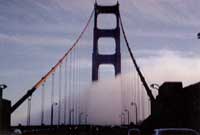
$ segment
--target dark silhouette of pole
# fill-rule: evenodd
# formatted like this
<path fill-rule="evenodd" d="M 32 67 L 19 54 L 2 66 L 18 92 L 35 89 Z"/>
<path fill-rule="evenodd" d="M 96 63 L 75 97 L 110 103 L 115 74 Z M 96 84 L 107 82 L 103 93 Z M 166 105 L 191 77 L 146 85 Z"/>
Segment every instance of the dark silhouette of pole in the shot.
<path fill-rule="evenodd" d="M 128 122 L 128 126 L 130 124 L 130 120 L 129 111 L 130 110 L 126 109 L 123 111 L 127 112 Z"/>
<path fill-rule="evenodd" d="M 82 115 L 85 113 L 82 112 L 80 113 L 79 114 L 79 126 L 82 122 Z"/>
<path fill-rule="evenodd" d="M 137 126 L 138 120 L 137 108 L 137 104 L 135 102 L 131 102 L 131 106 L 134 106 L 135 108 L 135 112 L 136 124 Z"/>
<path fill-rule="evenodd" d="M 53 126 L 53 103 L 51 106 L 51 126 Z"/>
<path fill-rule="evenodd" d="M 52 107 L 51 110 L 51 126 L 53 126 L 54 114 L 54 106 L 58 105 L 58 103 L 54 102 L 56 103 L 53 103 L 51 107 Z"/>
<path fill-rule="evenodd" d="M 30 126 L 30 122 L 31 112 L 31 97 L 29 97 L 28 100 L 27 114 L 27 126 Z"/>

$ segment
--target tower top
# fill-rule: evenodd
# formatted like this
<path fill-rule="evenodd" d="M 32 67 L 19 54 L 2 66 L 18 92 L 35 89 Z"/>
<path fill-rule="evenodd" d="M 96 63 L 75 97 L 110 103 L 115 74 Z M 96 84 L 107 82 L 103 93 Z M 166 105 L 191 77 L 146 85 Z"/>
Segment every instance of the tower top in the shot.
<path fill-rule="evenodd" d="M 104 6 L 105 6 L 107 5 L 102 5 L 98 4 L 97 0 L 95 0 L 95 5 Z M 107 6 L 108 6 L 119 5 L 119 1 L 117 0 L 117 3 L 116 4 L 108 5 Z"/>

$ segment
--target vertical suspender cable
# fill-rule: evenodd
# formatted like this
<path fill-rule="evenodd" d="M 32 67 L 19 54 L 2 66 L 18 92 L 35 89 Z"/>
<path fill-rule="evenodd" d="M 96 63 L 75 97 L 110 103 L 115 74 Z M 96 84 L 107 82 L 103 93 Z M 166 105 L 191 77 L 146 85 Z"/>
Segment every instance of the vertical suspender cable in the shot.
<path fill-rule="evenodd" d="M 128 89 L 127 89 L 128 84 L 127 83 L 128 81 L 127 81 L 127 77 L 125 75 L 124 80 L 126 81 L 124 82 L 124 88 L 125 90 L 124 91 L 125 92 L 125 109 L 129 109 L 127 107 L 128 107 L 127 104 L 128 103 Z M 127 74 L 127 71 L 125 72 Z M 127 70 L 127 69 L 126 69 Z"/>
<path fill-rule="evenodd" d="M 74 113 L 75 113 L 75 102 L 74 102 L 74 98 L 75 98 L 75 89 L 74 86 L 75 86 L 75 51 L 73 52 L 73 67 L 72 70 L 74 71 L 72 72 L 73 78 L 72 80 L 74 81 L 72 82 L 73 85 L 72 85 L 73 86 L 73 89 L 72 89 L 72 94 L 73 95 L 72 98 L 73 98 L 73 100 L 72 100 L 73 111 L 72 111 L 72 122 L 73 124 L 76 124 L 74 123 L 75 121 Z M 74 49 L 75 50 L 75 49 Z"/>
<path fill-rule="evenodd" d="M 133 82 L 134 82 L 133 77 L 133 72 L 131 70 L 131 64 L 129 61 L 130 69 L 130 78 L 129 82 L 130 90 L 130 106 L 131 104 L 130 108 L 131 106 L 130 111 L 131 109 L 132 113 L 131 121 L 134 121 L 134 108 L 133 104 L 134 100 L 134 95 Z"/>
<path fill-rule="evenodd" d="M 66 111 L 67 107 L 67 59 L 65 59 L 64 72 L 64 125 L 66 125 L 66 113 L 67 109 Z"/>
<path fill-rule="evenodd" d="M 78 96 L 77 94 L 78 98 L 78 109 L 77 107 L 78 111 L 77 109 L 78 115 L 78 119 L 81 112 L 80 111 L 80 86 L 79 88 L 80 84 L 80 64 L 79 66 L 80 62 L 79 64 L 80 59 L 79 55 L 80 57 L 79 52 L 79 48 L 77 48 L 77 86 Z M 79 121 L 79 124 L 81 124 L 81 118 Z"/>
<path fill-rule="evenodd" d="M 73 77 L 74 75 L 73 80 L 73 106 L 74 110 L 73 115 L 73 123 L 76 124 L 75 121 L 76 123 L 76 115 L 75 117 L 76 111 L 76 104 L 75 106 L 76 102 L 75 96 L 76 92 L 75 86 L 76 72 L 76 66 L 75 68 L 76 64 L 75 66 L 75 61 L 76 47 L 74 50 L 73 60 L 74 58 L 73 63 Z"/>
<path fill-rule="evenodd" d="M 80 86 L 80 81 L 81 80 L 80 76 L 81 78 L 80 73 L 80 69 L 81 71 L 80 66 L 80 60 L 81 62 L 80 58 L 81 58 L 78 50 L 77 54 L 78 52 L 78 96 L 79 100 L 78 113 L 79 111 L 78 116 L 81 112 L 81 93 L 80 89 L 81 87 Z M 81 120 L 80 123 L 81 125 Z"/>
<path fill-rule="evenodd" d="M 120 116 L 123 117 L 123 114 L 122 116 L 124 109 L 125 105 L 123 104 L 125 103 L 124 100 L 124 90 L 123 85 L 124 87 L 124 83 L 123 79 L 124 81 L 122 74 L 120 77 L 120 84 L 121 98 L 121 112 Z M 123 53 L 122 55 L 122 59 L 123 59 Z M 122 67 L 122 71 L 123 73 L 123 69 Z M 123 63 L 122 65 L 124 65 Z M 122 62 L 123 62 L 124 61 L 122 61 Z M 122 121 L 122 123 L 123 123 L 123 122 Z"/>
<path fill-rule="evenodd" d="M 137 98 L 136 100 L 137 96 L 137 73 L 138 72 L 134 71 L 134 102 L 136 103 L 136 107 L 138 103 L 137 102 Z M 137 118 L 135 118 L 136 123 L 135 121 L 136 125 L 137 123 Z"/>
<path fill-rule="evenodd" d="M 41 98 L 41 103 L 42 101 L 41 106 L 41 125 L 45 124 L 44 123 L 44 112 L 45 98 L 45 83 L 43 83 L 42 85 L 42 89 L 41 93 L 42 91 Z"/>
<path fill-rule="evenodd" d="M 69 123 L 71 126 L 71 108 L 72 110 L 71 105 L 71 97 L 72 99 L 71 95 L 72 97 L 71 93 L 71 89 L 72 89 L 71 85 L 72 79 L 71 80 L 72 74 L 71 70 L 72 66 L 72 59 L 71 61 L 72 57 L 71 52 L 70 55 L 69 58 L 70 56 L 69 67 L 69 79 L 68 77 L 69 83 L 69 98 L 68 102 L 69 104 L 68 105 L 69 109 L 68 107 L 69 111 Z"/>
<path fill-rule="evenodd" d="M 74 52 L 75 50 L 75 70 L 74 68 L 75 72 L 75 83 L 74 81 L 75 85 L 75 122 L 77 125 L 77 56 L 76 51 L 77 53 L 77 48 L 75 48 Z"/>
<path fill-rule="evenodd" d="M 142 87 L 143 91 L 142 89 L 142 96 L 143 106 L 142 104 L 143 110 L 143 120 L 144 120 L 146 112 L 146 108 L 145 110 L 146 106 L 145 97 L 143 96 L 145 96 L 143 92 L 144 91 L 144 87 Z"/>
<path fill-rule="evenodd" d="M 59 87 L 58 85 L 59 89 L 59 97 L 58 110 L 58 125 L 60 125 L 61 109 L 61 99 L 62 95 L 61 97 L 62 91 L 62 63 L 59 68 L 59 85 L 58 83 Z"/>
<path fill-rule="evenodd" d="M 78 47 L 77 50 L 77 57 L 76 55 L 77 59 L 77 84 L 76 82 L 77 90 L 77 125 L 79 121 L 78 116 L 79 118 L 79 86 L 78 88 L 79 82 L 79 72 L 78 74 L 79 70 L 79 59 L 78 55 L 79 57 L 78 51 Z"/>
<path fill-rule="evenodd" d="M 72 59 L 71 63 L 72 61 L 71 66 L 71 123 L 73 126 L 73 114 L 74 110 L 73 105 L 73 94 L 74 90 L 73 87 L 74 79 L 73 81 L 74 76 L 73 71 L 74 67 L 73 66 L 73 54 L 75 53 L 71 53 L 72 57 L 71 55 L 71 61 Z"/>
<path fill-rule="evenodd" d="M 54 77 L 55 73 L 53 73 L 52 76 L 52 84 L 51 97 L 51 126 L 53 126 L 53 122 L 54 110 L 54 83 L 55 75 Z"/>
<path fill-rule="evenodd" d="M 139 102 L 140 114 L 140 120 L 142 120 L 142 107 L 141 94 L 141 86 L 142 86 L 139 79 L 138 80 L 138 84 L 139 96 L 138 94 L 139 98 Z"/>
<path fill-rule="evenodd" d="M 76 99 L 76 124 L 78 124 L 78 86 L 77 88 L 78 84 L 77 86 L 78 82 L 78 61 L 77 52 L 78 48 L 76 48 L 76 97 L 75 95 Z"/>
<path fill-rule="evenodd" d="M 141 121 L 143 118 L 143 113 L 144 109 L 143 111 L 143 107 L 144 103 L 143 105 L 144 101 L 142 99 L 142 92 L 143 88 L 142 90 L 142 84 L 140 84 L 140 100 L 141 112 Z"/>
<path fill-rule="evenodd" d="M 74 112 L 73 105 L 73 53 L 71 53 L 71 79 L 70 77 L 71 81 L 71 111 L 70 109 L 71 113 L 70 111 L 71 117 L 71 124 L 73 124 L 73 110 Z"/>
<path fill-rule="evenodd" d="M 77 110 L 76 109 L 76 48 L 75 46 L 74 53 L 74 91 L 73 89 L 74 93 L 74 123 L 76 126 L 76 114 Z"/>
<path fill-rule="evenodd" d="M 120 84 L 121 98 L 121 112 L 120 116 L 122 117 L 122 113 L 124 109 L 124 99 L 123 88 L 123 84 L 122 79 L 123 81 L 122 76 L 120 76 Z"/>
<path fill-rule="evenodd" d="M 131 69 L 131 63 L 129 62 L 128 61 L 129 65 L 129 88 L 130 94 L 129 99 L 130 103 L 129 101 L 129 107 L 132 107 L 130 105 L 132 101 L 133 95 L 132 83 L 132 79 L 131 76 L 132 78 Z"/>
<path fill-rule="evenodd" d="M 78 98 L 78 102 L 77 111 L 78 113 L 77 114 L 78 116 L 76 117 L 79 117 L 80 111 L 80 91 L 79 87 L 80 81 L 79 83 L 80 78 L 78 77 L 80 77 L 79 70 L 80 69 L 79 65 L 80 67 L 79 62 L 80 61 L 79 58 L 80 60 L 79 53 L 79 49 L 77 49 L 77 86 L 78 96 L 77 94 Z"/>
<path fill-rule="evenodd" d="M 78 124 L 78 51 L 77 53 L 78 49 L 77 47 L 76 50 L 76 124 Z"/>
<path fill-rule="evenodd" d="M 138 107 L 139 115 L 138 117 L 140 121 L 140 113 L 141 115 L 140 108 L 140 96 L 139 98 L 140 94 L 139 83 L 140 81 L 138 75 L 137 76 L 137 81 L 136 79 L 137 83 L 137 86 L 136 84 L 137 88 L 137 94 L 136 98 Z"/>

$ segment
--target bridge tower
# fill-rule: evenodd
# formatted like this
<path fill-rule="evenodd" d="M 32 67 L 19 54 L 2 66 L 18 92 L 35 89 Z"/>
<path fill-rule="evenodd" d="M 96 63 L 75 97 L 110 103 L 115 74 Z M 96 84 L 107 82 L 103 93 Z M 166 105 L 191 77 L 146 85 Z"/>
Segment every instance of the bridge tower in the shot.
<path fill-rule="evenodd" d="M 114 67 L 115 72 L 115 76 L 121 73 L 121 62 L 120 43 L 120 36 L 119 17 L 119 4 L 117 3 L 116 5 L 110 6 L 101 6 L 96 3 L 95 4 L 95 9 L 94 24 L 93 43 L 92 69 L 92 81 L 97 81 L 99 77 L 99 72 L 98 72 L 100 64 L 112 64 Z M 97 25 L 97 18 L 99 14 L 114 14 L 116 17 L 116 26 L 113 30 L 113 28 L 109 29 L 99 29 Z M 115 53 L 113 54 L 109 54 L 103 55 L 105 54 L 99 54 L 98 47 L 99 47 L 98 40 L 101 38 L 114 38 L 115 42 Z"/>

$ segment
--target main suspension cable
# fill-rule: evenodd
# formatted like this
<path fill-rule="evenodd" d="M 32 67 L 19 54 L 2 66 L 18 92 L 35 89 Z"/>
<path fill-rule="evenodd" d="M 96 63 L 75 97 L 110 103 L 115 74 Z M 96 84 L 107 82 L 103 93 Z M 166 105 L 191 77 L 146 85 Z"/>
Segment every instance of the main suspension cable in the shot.
<path fill-rule="evenodd" d="M 148 96 L 149 96 L 149 97 L 151 101 L 151 103 L 154 103 L 155 99 L 146 81 L 140 69 L 139 68 L 139 67 L 134 57 L 128 42 L 124 29 L 121 17 L 120 13 L 119 15 L 120 23 L 122 30 L 122 31 L 126 44 L 128 50 L 133 63 L 139 76 L 142 83 L 145 88 L 146 91 Z"/>
<path fill-rule="evenodd" d="M 68 91 L 67 86 L 68 86 L 67 81 L 67 74 L 68 76 L 67 71 L 67 59 L 65 59 L 64 70 L 64 125 L 66 125 L 66 119 L 67 105 L 67 89 Z"/>

